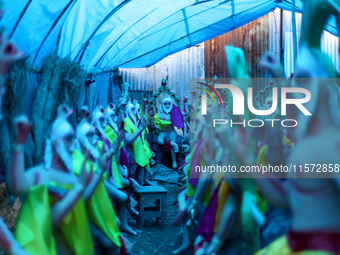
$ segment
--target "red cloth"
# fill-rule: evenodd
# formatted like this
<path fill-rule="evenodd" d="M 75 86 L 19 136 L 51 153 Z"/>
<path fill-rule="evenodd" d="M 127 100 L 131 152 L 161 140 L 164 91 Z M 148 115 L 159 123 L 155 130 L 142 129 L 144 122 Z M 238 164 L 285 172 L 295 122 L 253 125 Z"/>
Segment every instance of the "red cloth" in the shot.
<path fill-rule="evenodd" d="M 127 201 L 130 206 L 130 201 L 131 203 L 130 198 L 130 194 L 128 192 L 121 188 L 118 188 L 118 190 L 122 191 L 124 193 L 128 196 L 128 200 Z"/>
<path fill-rule="evenodd" d="M 133 191 L 133 184 L 131 178 L 130 178 L 127 176 L 122 176 L 129 181 L 129 191 L 128 192 L 132 193 Z"/>
<path fill-rule="evenodd" d="M 329 252 L 335 254 L 340 254 L 340 233 L 320 233 L 316 232 L 312 233 L 307 233 L 295 232 L 291 229 L 287 234 L 288 243 L 293 252 L 299 252 L 309 250 Z"/>
<path fill-rule="evenodd" d="M 164 139 L 164 150 L 166 151 L 171 150 L 171 142 L 167 141 L 164 137 L 163 141 Z"/>
<path fill-rule="evenodd" d="M 184 167 L 190 163 L 188 162 L 183 161 L 185 162 L 180 166 L 179 170 L 183 170 Z"/>
<path fill-rule="evenodd" d="M 151 146 L 153 151 L 156 152 L 158 148 L 159 144 L 158 146 L 158 143 L 152 143 Z"/>
<path fill-rule="evenodd" d="M 121 245 L 120 251 L 121 250 L 120 254 L 123 255 L 127 255 L 127 250 L 125 246 L 124 242 L 121 236 L 119 234 L 119 237 Z"/>
<path fill-rule="evenodd" d="M 129 172 L 131 176 L 135 176 L 134 175 L 138 167 L 138 164 L 135 162 L 133 162 L 130 166 Z"/>

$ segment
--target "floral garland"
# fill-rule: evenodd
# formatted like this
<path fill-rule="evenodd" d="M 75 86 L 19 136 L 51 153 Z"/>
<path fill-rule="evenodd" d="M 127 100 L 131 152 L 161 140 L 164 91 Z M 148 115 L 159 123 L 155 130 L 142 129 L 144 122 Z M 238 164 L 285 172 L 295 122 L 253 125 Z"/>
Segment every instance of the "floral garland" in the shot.
<path fill-rule="evenodd" d="M 164 80 L 163 78 L 161 86 L 158 90 L 153 96 L 150 101 L 150 107 L 154 107 L 157 99 L 162 93 L 165 94 L 165 93 L 169 95 L 174 101 L 176 106 L 180 109 L 181 108 L 181 104 L 180 100 L 172 90 L 167 86 L 165 78 Z"/>
<path fill-rule="evenodd" d="M 258 91 L 257 95 L 254 98 L 254 100 L 256 103 L 261 101 L 261 100 L 264 96 L 265 92 L 269 93 L 270 90 L 274 87 L 274 83 L 273 80 L 270 80 L 269 85 L 263 88 L 265 89 Z"/>

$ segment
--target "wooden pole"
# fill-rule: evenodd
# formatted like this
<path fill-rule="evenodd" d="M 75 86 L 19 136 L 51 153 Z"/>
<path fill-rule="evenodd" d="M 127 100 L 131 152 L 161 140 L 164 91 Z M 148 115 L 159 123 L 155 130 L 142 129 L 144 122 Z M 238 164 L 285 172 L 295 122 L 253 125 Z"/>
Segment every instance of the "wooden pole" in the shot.
<path fill-rule="evenodd" d="M 295 72 L 295 66 L 297 58 L 297 40 L 296 27 L 295 10 L 295 0 L 292 0 L 291 5 L 292 11 L 291 9 L 292 17 L 292 24 L 293 42 L 293 50 L 294 68 L 294 74 Z"/>

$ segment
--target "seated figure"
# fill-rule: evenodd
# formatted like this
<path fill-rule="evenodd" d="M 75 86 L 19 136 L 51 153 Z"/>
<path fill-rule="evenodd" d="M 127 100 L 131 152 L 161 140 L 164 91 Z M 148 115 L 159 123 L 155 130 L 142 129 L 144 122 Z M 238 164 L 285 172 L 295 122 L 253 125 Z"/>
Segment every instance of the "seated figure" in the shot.
<path fill-rule="evenodd" d="M 0 78 L 1 76 L 0 85 L 0 122 L 3 116 L 1 106 L 2 108 L 2 98 L 5 90 L 4 85 L 5 78 L 4 80 L 3 78 L 6 74 L 9 66 L 11 62 L 19 60 L 23 54 L 22 52 L 18 53 L 16 45 L 14 43 L 7 41 L 5 37 L 1 34 L 0 44 L 3 50 L 1 50 L 0 55 Z M 3 220 L 0 217 L 0 233 L 2 233 L 0 236 L 0 249 L 11 254 L 18 255 L 27 255 L 28 253 L 23 250 L 15 239 Z M 4 10 L 0 9 L 0 20 L 4 14 Z M 12 49 L 9 52 L 8 49 Z"/>
<path fill-rule="evenodd" d="M 128 155 L 126 147 L 121 141 L 118 152 L 112 157 L 111 165 L 112 165 L 109 171 L 109 176 L 113 178 L 116 182 L 119 187 L 119 189 L 127 194 L 129 198 L 128 201 L 128 205 L 127 209 L 134 215 L 138 215 L 138 211 L 133 208 L 137 203 L 131 196 L 133 190 L 138 190 L 142 188 L 135 179 L 128 177 L 128 172 L 127 165 L 129 165 Z M 118 123 L 122 123 L 124 119 L 124 114 L 120 113 L 119 119 L 115 112 L 116 106 L 110 103 L 107 107 L 105 114 L 105 118 L 108 124 L 105 126 L 105 130 L 107 138 L 111 145 L 115 142 L 119 134 Z"/>
<path fill-rule="evenodd" d="M 45 164 L 41 164 L 25 171 L 25 164 L 23 152 L 23 146 L 29 133 L 32 128 L 32 125 L 25 116 L 20 116 L 15 121 L 16 144 L 13 151 L 10 170 L 8 173 L 8 186 L 10 191 L 17 195 L 28 194 L 22 206 L 18 216 L 16 225 L 15 236 L 21 246 L 30 254 L 56 254 L 57 252 L 61 254 L 94 254 L 93 244 L 87 217 L 85 210 L 85 203 L 91 196 L 98 183 L 100 175 L 96 174 L 91 179 L 91 175 L 82 167 L 78 178 L 73 174 L 72 169 L 73 164 L 71 154 L 75 146 L 74 131 L 71 125 L 64 116 L 57 118 L 52 125 L 50 139 L 47 140 L 45 154 Z"/>
<path fill-rule="evenodd" d="M 127 224 L 126 215 L 126 210 L 129 197 L 126 193 L 119 189 L 120 187 L 118 183 L 117 184 L 118 179 L 115 179 L 113 175 L 109 175 L 104 182 L 105 187 L 107 190 L 109 197 L 116 202 L 117 214 L 121 222 L 120 230 L 124 232 L 134 235 L 137 233 Z M 108 151 L 112 150 L 110 142 L 106 139 L 105 126 L 106 126 L 105 115 L 104 116 L 105 111 L 102 106 L 98 106 L 92 114 L 92 120 L 95 126 L 94 134 L 99 138 L 96 143 L 96 146 L 103 155 L 107 155 Z M 114 148 L 117 140 L 122 139 L 123 135 L 122 125 L 117 139 L 112 145 Z M 109 157 L 109 165 L 106 167 L 111 167 L 112 171 L 112 161 L 113 153 L 107 156 Z M 119 144 L 120 147 L 120 141 Z"/>
<path fill-rule="evenodd" d="M 177 168 L 176 154 L 179 150 L 178 146 L 176 142 L 177 138 L 177 133 L 174 128 L 175 127 L 180 129 L 184 128 L 184 121 L 183 116 L 180 110 L 174 105 L 170 96 L 167 95 L 163 97 L 162 104 L 163 112 L 155 115 L 151 119 L 150 125 L 159 127 L 162 131 L 158 134 L 158 144 L 163 145 L 165 150 L 171 150 L 172 164 L 173 168 Z"/>
<path fill-rule="evenodd" d="M 102 250 L 105 250 L 105 254 L 115 254 L 117 246 L 121 246 L 119 239 L 120 236 L 115 212 L 110 202 L 110 199 L 108 193 L 105 188 L 105 181 L 107 177 L 107 171 L 103 172 L 98 185 L 89 201 L 87 202 L 86 209 L 89 219 L 91 231 L 95 241 L 96 241 Z M 74 173 L 79 174 L 80 166 L 84 163 L 86 153 L 90 155 L 86 163 L 87 172 L 94 170 L 96 173 L 98 168 L 107 169 L 108 159 L 117 151 L 119 140 L 117 139 L 115 144 L 111 148 L 109 152 L 102 158 L 96 144 L 98 142 L 98 138 L 95 134 L 95 128 L 88 123 L 84 118 L 77 128 L 76 135 L 80 144 L 80 151 L 76 149 L 72 154 L 73 162 L 73 169 Z"/>

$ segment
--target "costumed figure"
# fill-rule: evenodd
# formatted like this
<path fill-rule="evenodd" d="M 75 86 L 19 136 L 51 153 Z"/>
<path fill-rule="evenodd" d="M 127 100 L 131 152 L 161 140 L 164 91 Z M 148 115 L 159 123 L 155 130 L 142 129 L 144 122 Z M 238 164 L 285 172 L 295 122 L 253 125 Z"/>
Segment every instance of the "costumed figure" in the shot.
<path fill-rule="evenodd" d="M 183 117 L 191 116 L 190 115 L 190 101 L 188 97 L 186 95 L 183 100 L 184 107 L 184 111 L 182 113 Z"/>
<path fill-rule="evenodd" d="M 157 160 L 157 154 L 154 152 L 157 152 L 159 146 L 157 140 L 158 135 L 159 133 L 159 129 L 155 128 L 154 130 L 153 127 L 149 126 L 150 127 L 146 127 L 146 129 L 144 133 L 144 138 L 147 142 L 147 146 L 148 146 L 152 155 L 150 159 L 150 162 L 151 166 L 155 165 Z M 144 116 L 146 116 L 150 124 L 150 121 L 153 117 L 155 114 L 155 110 L 153 106 L 150 107 L 149 104 L 150 103 L 148 99 L 144 97 L 143 101 L 144 105 Z M 154 159 L 155 157 L 156 161 Z"/>
<path fill-rule="evenodd" d="M 100 176 L 99 182 L 93 194 L 87 203 L 86 206 L 87 213 L 90 221 L 91 232 L 100 249 L 107 254 L 117 254 L 117 247 L 120 247 L 124 243 L 120 241 L 120 235 L 115 212 L 112 205 L 104 183 L 107 178 L 108 173 L 100 169 L 107 169 L 108 161 L 117 150 L 122 136 L 119 136 L 108 152 L 102 156 L 104 149 L 100 152 L 97 146 L 98 141 L 98 137 L 95 133 L 95 128 L 87 122 L 85 117 L 78 126 L 76 131 L 76 135 L 80 145 L 81 145 L 81 151 L 76 150 L 72 153 L 73 163 L 73 171 L 77 174 L 79 174 L 80 167 L 86 160 L 85 155 L 89 153 L 89 159 L 85 165 L 88 171 L 99 172 L 98 176 Z M 124 245 L 121 249 L 125 249 Z"/>
<path fill-rule="evenodd" d="M 22 52 L 18 53 L 16 45 L 14 43 L 7 41 L 4 34 L 0 32 L 0 122 L 3 118 L 2 111 L 2 103 L 3 105 L 2 99 L 5 92 L 5 76 L 8 71 L 11 62 L 17 61 L 23 56 Z M 17 255 L 27 255 L 28 253 L 24 250 L 22 248 L 15 239 L 3 220 L 0 217 L 0 249 L 5 252 L 10 254 Z M 0 9 L 0 20 L 4 13 L 4 9 Z"/>
<path fill-rule="evenodd" d="M 116 202 L 117 215 L 121 221 L 120 230 L 124 232 L 135 235 L 137 233 L 127 224 L 126 215 L 126 210 L 129 197 L 123 190 L 119 190 L 120 188 L 118 181 L 120 180 L 113 178 L 116 177 L 112 174 L 109 174 L 104 182 L 105 186 L 110 197 L 112 199 Z M 100 152 L 105 155 L 108 153 L 110 154 L 106 156 L 109 160 L 108 169 L 112 172 L 112 160 L 113 154 L 109 152 L 112 150 L 110 142 L 106 138 L 105 128 L 106 124 L 105 117 L 105 109 L 101 106 L 97 106 L 92 115 L 92 120 L 95 126 L 95 134 L 100 138 L 96 145 Z M 112 146 L 116 147 L 116 141 L 119 141 L 118 145 L 121 146 L 120 142 L 123 138 L 119 138 L 114 142 L 113 142 Z M 123 135 L 122 124 L 119 130 L 122 133 L 117 136 Z"/>
<path fill-rule="evenodd" d="M 297 120 L 299 124 L 292 133 L 297 140 L 297 144 L 287 161 L 287 165 L 296 165 L 309 166 L 321 164 L 339 166 L 339 150 L 340 138 L 339 107 L 336 95 L 336 85 L 333 79 L 315 79 L 319 78 L 333 78 L 337 76 L 330 59 L 320 49 L 320 40 L 323 26 L 331 13 L 337 13 L 327 1 L 305 1 L 304 5 L 300 51 L 295 74 L 296 78 L 302 77 L 311 79 L 304 79 L 301 83 L 297 78 L 296 83 L 308 89 L 314 97 L 303 105 L 312 115 L 305 115 L 292 108 L 287 107 L 288 118 Z M 280 208 L 289 208 L 293 215 L 291 227 L 288 233 L 257 253 L 262 255 L 283 254 L 328 254 L 340 254 L 340 226 L 338 216 L 340 209 L 338 171 L 325 171 L 323 178 L 319 178 L 321 173 L 304 170 L 287 173 L 288 180 L 284 184 L 268 173 L 262 178 L 254 178 L 254 181 L 264 197 L 273 205 Z M 266 55 L 261 62 L 264 67 L 268 68 L 274 78 L 282 78 L 283 70 L 272 56 Z M 252 165 L 255 159 L 242 153 L 250 138 L 244 133 L 241 142 L 235 148 L 238 156 L 243 164 Z M 328 215 L 322 218 L 318 215 Z"/>
<path fill-rule="evenodd" d="M 171 96 L 165 95 L 162 101 L 163 112 L 156 114 L 150 124 L 158 127 L 162 130 L 158 136 L 158 144 L 163 145 L 165 150 L 171 150 L 172 164 L 173 168 L 177 168 L 176 153 L 180 151 L 176 142 L 177 137 L 177 133 L 174 128 L 175 126 L 179 129 L 184 129 L 184 121 L 183 116 L 181 112 L 175 104 L 174 106 Z"/>
<path fill-rule="evenodd" d="M 330 176 L 337 176 L 331 173 L 329 178 L 311 178 L 314 173 L 301 173 L 297 172 L 288 174 L 289 179 L 284 182 L 274 178 L 269 174 L 265 175 L 266 179 L 254 177 L 254 181 L 264 197 L 275 207 L 291 209 L 293 216 L 291 226 L 287 234 L 278 239 L 258 253 L 267 255 L 276 254 L 339 254 L 340 250 L 339 246 L 340 234 L 337 213 L 340 207 L 339 202 L 339 187 L 337 181 Z M 315 84 L 316 88 L 308 87 L 316 90 L 313 95 L 319 95 L 309 103 L 315 104 L 316 108 L 312 113 L 312 117 L 308 120 L 303 117 L 297 117 L 292 110 L 289 118 L 296 119 L 305 131 L 297 129 L 295 133 L 302 132 L 295 137 L 299 140 L 288 160 L 286 165 L 310 165 L 323 163 L 332 164 L 338 164 L 338 152 L 336 148 L 339 143 L 340 126 L 337 122 L 338 117 L 335 111 L 338 107 L 332 104 L 336 101 L 334 97 L 335 84 Z M 308 58 L 311 65 L 306 71 L 317 68 L 324 71 L 322 77 L 335 75 L 329 71 L 330 61 L 320 52 L 306 48 L 300 52 L 300 57 Z M 244 163 L 248 165 L 254 164 L 254 159 L 248 156 L 240 153 L 241 148 L 237 150 Z M 327 219 L 317 216 L 327 212 Z M 324 151 L 328 153 L 319 153 Z"/>
<path fill-rule="evenodd" d="M 152 185 L 148 179 L 149 175 L 149 159 L 153 156 L 145 138 L 145 130 L 148 124 L 148 121 L 146 116 L 141 117 L 140 121 L 141 122 L 137 123 L 136 114 L 136 109 L 134 105 L 129 101 L 127 101 L 128 87 L 129 86 L 125 86 L 125 92 L 123 98 L 120 99 L 120 112 L 126 114 L 124 120 L 124 125 L 125 135 L 124 139 L 126 144 L 129 157 L 129 171 L 131 176 L 133 177 L 137 176 L 136 179 L 139 184 L 143 187 L 144 182 L 148 185 Z"/>
<path fill-rule="evenodd" d="M 71 124 L 67 121 L 67 117 L 72 111 L 66 115 L 60 116 L 53 122 L 50 133 L 50 138 L 46 142 L 45 158 L 44 163 L 32 168 L 25 172 L 25 167 L 23 147 L 32 125 L 25 116 L 21 116 L 15 119 L 15 125 L 16 143 L 13 147 L 12 159 L 10 169 L 8 173 L 8 187 L 10 191 L 16 195 L 28 193 L 18 216 L 15 232 L 15 236 L 21 246 L 30 254 L 94 254 L 93 244 L 84 201 L 89 199 L 93 192 L 92 175 L 86 171 L 85 166 L 81 167 L 79 178 L 73 173 L 73 163 L 71 154 L 75 147 L 75 134 Z"/>
<path fill-rule="evenodd" d="M 172 225 L 178 225 L 183 222 L 182 242 L 179 247 L 175 247 L 174 254 L 181 254 L 193 249 L 192 248 L 196 237 L 197 222 L 200 222 L 201 218 L 206 206 L 208 205 L 211 195 L 211 178 L 206 178 L 206 172 L 200 172 L 198 176 L 192 177 L 191 173 L 195 172 L 195 166 L 199 166 L 203 165 L 202 156 L 203 158 L 203 148 L 204 142 L 203 138 L 204 128 L 206 123 L 205 118 L 200 114 L 195 120 L 197 126 L 201 127 L 196 130 L 194 137 L 194 141 L 197 141 L 190 155 L 189 163 L 185 168 L 186 172 L 186 189 L 182 192 L 180 194 L 178 198 L 179 206 L 179 212 Z"/>
<path fill-rule="evenodd" d="M 126 147 L 122 141 L 119 148 L 118 152 L 112 157 L 112 166 L 109 173 L 109 176 L 112 176 L 115 180 L 121 191 L 128 192 L 129 199 L 128 202 L 128 211 L 134 215 L 138 215 L 138 213 L 133 207 L 136 203 L 132 197 L 131 198 L 132 189 L 137 190 L 141 189 L 140 185 L 132 178 L 128 178 L 128 171 L 127 167 L 129 164 L 128 155 Z M 105 132 L 107 136 L 107 139 L 112 145 L 117 138 L 119 133 L 118 124 L 124 122 L 124 114 L 120 113 L 119 119 L 116 113 L 116 106 L 110 103 L 107 107 L 105 114 L 105 118 L 108 124 L 105 127 Z"/>
<path fill-rule="evenodd" d="M 261 201 L 256 191 L 256 188 L 251 179 L 244 178 L 236 179 L 234 176 L 226 174 L 225 177 L 216 171 L 211 186 L 212 193 L 197 230 L 197 236 L 195 244 L 195 254 L 237 254 L 241 252 L 245 254 L 252 254 L 260 249 L 260 224 L 263 224 L 263 211 L 259 209 Z M 233 138 L 238 131 L 238 127 L 230 128 L 222 124 L 218 129 L 210 127 L 214 118 L 212 109 L 208 109 L 207 120 L 207 131 L 204 135 L 203 147 L 206 151 L 202 156 L 204 163 L 199 165 L 211 164 L 211 159 L 213 159 L 213 165 L 231 165 L 239 167 L 243 164 L 237 160 L 232 146 L 234 141 Z M 227 64 L 231 78 L 231 84 L 235 85 L 245 93 L 252 84 L 247 69 L 244 54 L 242 49 L 226 46 L 225 50 L 227 58 Z M 250 111 L 246 111 L 242 117 L 238 116 L 231 116 L 229 121 L 241 123 L 242 119 L 246 122 L 253 117 Z M 246 154 L 255 155 L 255 140 L 252 140 L 249 146 L 244 149 Z M 229 113 L 233 113 L 233 98 L 231 98 Z M 217 84 L 216 88 L 220 88 Z"/>

